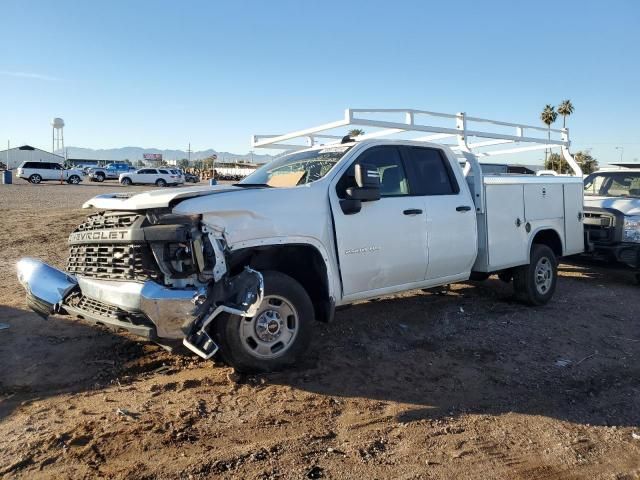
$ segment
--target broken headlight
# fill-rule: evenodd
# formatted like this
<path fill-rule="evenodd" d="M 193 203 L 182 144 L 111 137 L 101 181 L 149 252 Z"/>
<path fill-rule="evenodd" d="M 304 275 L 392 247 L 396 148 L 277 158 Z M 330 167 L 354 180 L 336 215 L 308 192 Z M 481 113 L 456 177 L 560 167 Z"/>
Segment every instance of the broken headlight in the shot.
<path fill-rule="evenodd" d="M 623 242 L 629 242 L 640 243 L 640 215 L 630 215 L 624 217 Z"/>

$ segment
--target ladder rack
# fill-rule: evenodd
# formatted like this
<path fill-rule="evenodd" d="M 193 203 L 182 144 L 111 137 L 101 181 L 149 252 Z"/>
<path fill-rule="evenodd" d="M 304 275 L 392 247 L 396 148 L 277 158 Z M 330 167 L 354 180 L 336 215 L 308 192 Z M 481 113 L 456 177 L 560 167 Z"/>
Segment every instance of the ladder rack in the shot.
<path fill-rule="evenodd" d="M 337 145 L 352 127 L 366 127 L 375 130 L 356 137 L 356 141 L 368 139 L 393 136 L 406 140 L 430 142 L 453 139 L 455 143 L 443 143 L 459 154 L 471 153 L 478 157 L 487 157 L 559 147 L 568 153 L 570 143 L 568 129 L 548 129 L 544 127 L 513 123 L 468 116 L 464 113 L 451 114 L 411 109 L 359 109 L 347 108 L 342 119 L 314 127 L 279 135 L 253 135 L 251 141 L 252 147 L 296 151 L 319 145 Z"/>

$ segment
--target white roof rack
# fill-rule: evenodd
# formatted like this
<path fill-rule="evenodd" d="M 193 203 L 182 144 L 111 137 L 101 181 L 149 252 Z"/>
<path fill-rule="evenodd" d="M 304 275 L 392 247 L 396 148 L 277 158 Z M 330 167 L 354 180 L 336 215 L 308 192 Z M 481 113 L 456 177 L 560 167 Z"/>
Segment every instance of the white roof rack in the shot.
<path fill-rule="evenodd" d="M 317 145 L 338 145 L 351 128 L 364 127 L 376 129 L 359 136 L 355 140 L 393 136 L 407 140 L 431 142 L 447 139 L 454 139 L 454 144 L 443 143 L 457 152 L 472 153 L 478 157 L 486 157 L 559 147 L 568 148 L 570 144 L 568 129 L 548 129 L 544 127 L 527 125 L 468 116 L 464 113 L 450 114 L 411 109 L 357 109 L 347 108 L 343 119 L 306 129 L 278 135 L 253 135 L 251 143 L 253 148 L 279 149 L 292 151 L 304 149 Z M 509 148 L 503 148 L 510 144 Z"/>

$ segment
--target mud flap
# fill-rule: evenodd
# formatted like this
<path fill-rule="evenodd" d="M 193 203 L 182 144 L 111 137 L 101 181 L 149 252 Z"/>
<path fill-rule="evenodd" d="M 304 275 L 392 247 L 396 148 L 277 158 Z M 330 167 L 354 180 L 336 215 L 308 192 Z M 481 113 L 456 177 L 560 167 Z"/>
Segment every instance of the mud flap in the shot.
<path fill-rule="evenodd" d="M 198 322 L 194 322 L 190 332 L 183 340 L 183 345 L 204 359 L 210 359 L 218 351 L 219 347 L 211 338 L 206 330 L 211 322 L 217 318 L 221 313 L 227 313 L 244 317 L 251 317 L 255 315 L 263 299 L 264 293 L 264 283 L 262 274 L 246 266 L 241 273 L 229 279 L 223 289 L 224 303 L 217 306 L 211 314 Z"/>

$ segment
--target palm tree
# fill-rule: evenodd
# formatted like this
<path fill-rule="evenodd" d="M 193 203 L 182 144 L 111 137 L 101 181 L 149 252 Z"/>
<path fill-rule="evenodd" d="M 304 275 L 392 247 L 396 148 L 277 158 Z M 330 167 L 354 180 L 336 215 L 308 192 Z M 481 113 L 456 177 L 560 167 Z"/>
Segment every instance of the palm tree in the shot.
<path fill-rule="evenodd" d="M 563 128 L 567 127 L 566 126 L 566 117 L 572 115 L 570 114 L 574 113 L 575 109 L 573 105 L 569 99 L 562 101 L 558 107 L 557 108 L 557 113 L 563 116 Z"/>
<path fill-rule="evenodd" d="M 540 118 L 543 123 L 547 125 L 548 129 L 548 138 L 550 141 L 550 129 L 551 125 L 556 121 L 558 115 L 553 105 L 547 104 L 541 113 Z M 549 149 L 545 149 L 545 163 L 549 154 Z"/>
<path fill-rule="evenodd" d="M 349 130 L 348 135 L 349 137 L 354 138 L 355 138 L 361 135 L 364 135 L 364 130 L 358 128 L 354 128 L 354 129 Z"/>

